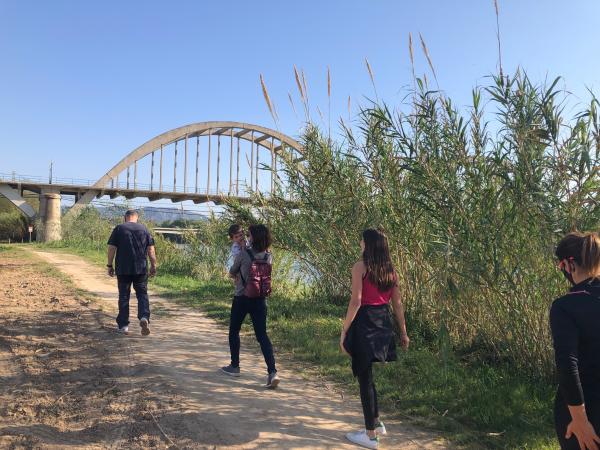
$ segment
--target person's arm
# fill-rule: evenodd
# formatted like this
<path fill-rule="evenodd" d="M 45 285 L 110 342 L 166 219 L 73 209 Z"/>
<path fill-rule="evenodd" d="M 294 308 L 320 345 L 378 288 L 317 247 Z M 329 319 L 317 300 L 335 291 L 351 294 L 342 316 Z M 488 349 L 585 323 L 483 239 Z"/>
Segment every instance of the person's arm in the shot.
<path fill-rule="evenodd" d="M 232 280 L 235 280 L 236 276 L 235 276 L 230 273 L 230 269 L 233 267 L 234 262 L 236 258 L 239 254 L 241 250 L 239 246 L 234 243 L 231 247 L 229 255 L 227 260 L 226 271 L 227 276 Z"/>
<path fill-rule="evenodd" d="M 239 252 L 235 257 L 234 261 L 232 265 L 229 270 L 229 274 L 234 277 L 240 272 L 241 266 L 242 256 L 242 252 Z"/>
<path fill-rule="evenodd" d="M 119 233 L 118 232 L 119 226 L 116 226 L 112 231 L 107 243 L 108 247 L 107 256 L 107 263 L 108 275 L 112 277 L 114 276 L 114 269 L 113 264 L 115 256 L 118 246 L 118 237 Z"/>
<path fill-rule="evenodd" d="M 107 271 L 109 276 L 114 276 L 114 268 L 113 264 L 117 248 L 116 246 L 109 244 L 108 243 L 107 258 Z"/>
<path fill-rule="evenodd" d="M 150 245 L 147 250 L 147 254 L 150 260 L 150 265 L 149 276 L 152 277 L 156 275 L 156 262 L 157 264 L 156 256 L 155 247 L 154 245 Z"/>
<path fill-rule="evenodd" d="M 362 286 L 364 271 L 364 263 L 361 260 L 352 267 L 352 291 L 350 300 L 347 309 L 346 316 L 344 321 L 340 338 L 340 347 L 343 353 L 347 353 L 343 345 L 348 330 L 361 306 Z"/>
<path fill-rule="evenodd" d="M 408 349 L 409 344 L 410 340 L 407 334 L 405 319 L 404 314 L 404 309 L 400 294 L 399 288 L 397 284 L 393 287 L 392 296 L 392 306 L 395 317 L 400 329 L 400 344 L 403 349 Z"/>
<path fill-rule="evenodd" d="M 565 437 L 569 438 L 574 434 L 582 449 L 598 450 L 597 444 L 600 440 L 587 417 L 578 368 L 578 351 L 579 331 L 573 318 L 561 306 L 557 300 L 552 306 L 550 312 L 550 323 L 555 354 L 555 359 L 559 380 L 559 388 L 564 399 L 567 404 L 572 420 L 567 427 Z"/>

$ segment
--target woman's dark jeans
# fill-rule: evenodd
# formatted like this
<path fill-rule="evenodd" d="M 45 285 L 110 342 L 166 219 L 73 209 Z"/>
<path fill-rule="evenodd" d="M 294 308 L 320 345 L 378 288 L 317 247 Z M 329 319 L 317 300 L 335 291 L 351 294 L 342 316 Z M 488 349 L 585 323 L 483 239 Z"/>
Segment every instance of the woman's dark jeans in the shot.
<path fill-rule="evenodd" d="M 276 372 L 276 368 L 272 345 L 267 333 L 266 327 L 267 311 L 267 303 L 265 298 L 250 298 L 243 296 L 234 296 L 231 310 L 229 332 L 229 341 L 231 356 L 231 365 L 239 368 L 240 340 L 239 333 L 245 317 L 249 314 L 251 318 L 256 338 L 260 345 L 267 367 L 269 373 Z"/>

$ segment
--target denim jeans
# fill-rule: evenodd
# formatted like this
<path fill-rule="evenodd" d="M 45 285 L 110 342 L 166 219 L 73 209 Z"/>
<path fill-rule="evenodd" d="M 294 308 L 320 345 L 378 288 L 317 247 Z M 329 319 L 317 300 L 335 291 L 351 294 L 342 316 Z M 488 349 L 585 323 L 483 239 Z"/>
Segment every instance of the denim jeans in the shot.
<path fill-rule="evenodd" d="M 123 327 L 129 325 L 129 303 L 132 283 L 135 291 L 138 303 L 138 319 L 144 317 L 150 320 L 150 313 L 149 300 L 147 292 L 147 274 L 142 274 L 138 275 L 117 275 L 119 295 L 119 300 L 118 304 L 119 308 L 119 313 L 116 320 L 119 327 Z"/>
<path fill-rule="evenodd" d="M 251 318 L 256 338 L 260 345 L 267 367 L 269 373 L 276 372 L 275 362 L 272 345 L 266 331 L 267 305 L 265 298 L 248 298 L 244 296 L 235 296 L 233 300 L 231 311 L 229 331 L 229 342 L 231 354 L 231 365 L 239 368 L 240 340 L 239 333 L 245 317 L 249 314 Z"/>

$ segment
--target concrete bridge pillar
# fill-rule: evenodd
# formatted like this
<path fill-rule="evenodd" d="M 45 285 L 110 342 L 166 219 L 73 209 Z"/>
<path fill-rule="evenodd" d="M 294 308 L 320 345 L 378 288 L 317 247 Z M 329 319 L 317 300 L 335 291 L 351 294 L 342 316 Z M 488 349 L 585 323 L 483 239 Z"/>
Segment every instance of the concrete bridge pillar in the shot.
<path fill-rule="evenodd" d="M 59 240 L 62 238 L 61 227 L 61 195 L 54 192 L 43 192 L 40 196 L 40 219 L 42 227 L 41 240 L 43 242 L 49 242 Z"/>

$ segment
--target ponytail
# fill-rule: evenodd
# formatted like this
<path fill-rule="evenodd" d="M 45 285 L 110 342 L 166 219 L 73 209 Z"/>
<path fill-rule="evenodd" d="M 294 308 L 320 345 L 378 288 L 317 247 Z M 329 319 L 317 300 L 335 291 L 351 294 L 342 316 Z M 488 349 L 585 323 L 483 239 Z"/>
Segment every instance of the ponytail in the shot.
<path fill-rule="evenodd" d="M 594 233 L 587 233 L 583 240 L 581 259 L 582 259 L 582 268 L 583 268 L 591 273 L 595 274 L 600 272 L 600 238 L 597 233 L 593 232 Z"/>
<path fill-rule="evenodd" d="M 592 274 L 600 274 L 600 236 L 595 232 L 588 232 L 584 233 L 578 232 L 572 232 L 563 237 L 556 248 L 555 255 L 560 260 L 567 259 L 571 259 L 584 270 Z"/>

